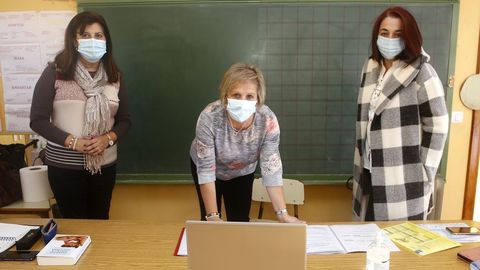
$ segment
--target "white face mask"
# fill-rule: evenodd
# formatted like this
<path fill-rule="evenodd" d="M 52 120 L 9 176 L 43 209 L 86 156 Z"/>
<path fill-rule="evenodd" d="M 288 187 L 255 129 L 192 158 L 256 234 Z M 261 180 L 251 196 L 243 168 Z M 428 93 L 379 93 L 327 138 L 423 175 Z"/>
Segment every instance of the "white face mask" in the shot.
<path fill-rule="evenodd" d="M 231 117 L 236 121 L 242 123 L 246 121 L 256 110 L 256 105 L 257 101 L 244 100 L 232 99 L 228 99 L 227 110 L 230 116 Z"/>
<path fill-rule="evenodd" d="M 91 63 L 95 63 L 99 61 L 103 56 L 106 52 L 106 41 L 92 38 L 93 39 L 79 39 L 78 42 L 78 46 L 77 50 L 83 58 L 87 61 Z"/>
<path fill-rule="evenodd" d="M 404 50 L 405 46 L 404 41 L 400 38 L 392 38 L 394 39 L 384 37 L 382 36 L 378 36 L 377 41 L 377 45 L 380 52 L 385 59 L 391 60 L 393 59 Z"/>

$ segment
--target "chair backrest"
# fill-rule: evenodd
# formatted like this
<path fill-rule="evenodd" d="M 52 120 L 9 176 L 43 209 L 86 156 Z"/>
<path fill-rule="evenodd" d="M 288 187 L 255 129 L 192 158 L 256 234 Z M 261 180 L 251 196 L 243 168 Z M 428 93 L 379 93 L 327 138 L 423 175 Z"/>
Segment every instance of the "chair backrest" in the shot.
<path fill-rule="evenodd" d="M 301 181 L 297 180 L 289 179 L 283 179 L 283 186 L 285 198 L 285 202 L 288 204 L 299 205 L 304 205 L 304 185 Z M 262 202 L 271 202 L 266 189 L 261 178 L 254 179 L 252 195 L 252 200 Z"/>

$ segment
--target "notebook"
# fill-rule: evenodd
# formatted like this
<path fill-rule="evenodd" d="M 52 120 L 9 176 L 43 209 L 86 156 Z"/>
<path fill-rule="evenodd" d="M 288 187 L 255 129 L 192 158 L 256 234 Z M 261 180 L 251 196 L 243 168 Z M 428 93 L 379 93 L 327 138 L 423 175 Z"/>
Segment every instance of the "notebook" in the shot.
<path fill-rule="evenodd" d="M 233 270 L 255 269 L 296 270 L 306 269 L 306 224 L 263 223 L 247 222 L 222 222 L 186 221 L 188 260 L 188 270 L 201 270 L 205 269 L 214 270 L 226 269 Z"/>
<path fill-rule="evenodd" d="M 38 226 L 30 226 L 13 224 L 5 223 L 0 223 L 0 253 L 8 249 L 14 245 L 19 240 L 28 233 L 31 229 L 36 229 L 40 227 Z"/>

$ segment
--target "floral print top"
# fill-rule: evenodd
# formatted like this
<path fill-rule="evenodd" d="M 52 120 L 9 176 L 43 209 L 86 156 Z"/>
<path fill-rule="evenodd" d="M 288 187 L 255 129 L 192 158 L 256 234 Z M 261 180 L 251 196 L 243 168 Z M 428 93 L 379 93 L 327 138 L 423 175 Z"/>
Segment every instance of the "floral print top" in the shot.
<path fill-rule="evenodd" d="M 227 180 L 253 173 L 259 160 L 264 186 L 279 186 L 283 185 L 282 176 L 282 164 L 279 151 L 280 131 L 276 115 L 265 105 L 257 108 L 252 125 L 246 129 L 238 131 L 232 127 L 227 116 L 227 111 L 221 104 L 219 100 L 207 105 L 198 118 L 196 129 L 196 135 L 191 145 L 190 155 L 197 168 L 198 179 L 200 184 L 213 182 L 217 179 L 222 180 Z"/>

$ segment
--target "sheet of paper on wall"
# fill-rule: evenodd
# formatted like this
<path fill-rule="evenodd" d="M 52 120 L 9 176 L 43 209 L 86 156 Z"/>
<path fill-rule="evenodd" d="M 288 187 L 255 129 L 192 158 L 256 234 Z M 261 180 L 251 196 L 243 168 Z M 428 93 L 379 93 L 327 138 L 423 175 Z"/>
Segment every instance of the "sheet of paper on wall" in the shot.
<path fill-rule="evenodd" d="M 465 243 L 480 242 L 480 235 L 469 235 L 453 234 L 449 232 L 446 228 L 447 227 L 468 227 L 468 225 L 464 223 L 445 223 L 441 224 L 435 223 L 431 223 L 427 224 L 420 224 L 420 226 L 426 229 L 441 235 L 448 238 L 448 239 L 461 243 Z"/>
<path fill-rule="evenodd" d="M 40 38 L 43 42 L 54 43 L 58 43 L 63 45 L 64 41 L 65 30 L 67 26 L 71 19 L 75 16 L 75 12 L 68 10 L 62 10 L 58 11 L 41 11 L 38 13 L 40 29 Z"/>
<path fill-rule="evenodd" d="M 456 247 L 462 245 L 457 242 L 451 240 L 438 234 L 423 228 L 411 222 L 405 222 L 400 224 L 388 227 L 384 229 L 391 240 L 420 256 L 431 254 L 437 252 Z"/>
<path fill-rule="evenodd" d="M 4 74 L 3 77 L 4 103 L 5 104 L 31 104 L 32 100 L 33 92 L 35 85 L 38 80 L 40 76 L 39 74 Z"/>
<path fill-rule="evenodd" d="M 41 58 L 42 58 L 41 62 L 43 67 L 46 67 L 49 62 L 53 62 L 53 61 L 55 57 L 64 47 L 63 43 L 49 43 L 45 44 L 42 44 L 41 49 Z"/>
<path fill-rule="evenodd" d="M 44 67 L 41 61 L 41 52 L 39 44 L 15 44 L 13 45 L 4 45 L 0 46 L 0 59 L 2 67 L 2 74 L 25 73 L 39 73 L 43 71 Z"/>
<path fill-rule="evenodd" d="M 33 131 L 29 128 L 30 116 L 30 108 L 31 104 L 5 104 L 5 119 L 6 131 L 17 132 L 25 132 L 32 133 Z"/>
<path fill-rule="evenodd" d="M 33 11 L 24 11 L 20 12 L 0 12 L 0 44 L 30 43 L 38 42 L 39 38 L 38 21 L 38 16 L 37 12 Z"/>

